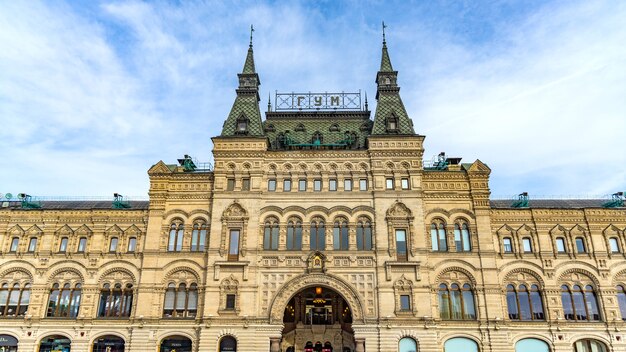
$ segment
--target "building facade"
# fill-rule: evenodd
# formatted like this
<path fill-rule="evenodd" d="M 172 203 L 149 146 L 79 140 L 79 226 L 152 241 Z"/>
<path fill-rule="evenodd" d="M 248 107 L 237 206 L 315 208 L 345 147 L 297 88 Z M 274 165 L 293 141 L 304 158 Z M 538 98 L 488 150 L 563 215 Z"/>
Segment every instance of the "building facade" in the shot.
<path fill-rule="evenodd" d="M 611 206 L 596 200 L 490 201 L 489 167 L 479 160 L 467 164 L 442 156 L 437 163 L 425 166 L 423 143 L 404 107 L 386 44 L 383 40 L 381 67 L 376 76 L 377 104 L 373 116 L 359 94 L 278 94 L 262 120 L 252 43 L 249 48 L 231 112 L 225 120 L 221 135 L 213 138 L 214 168 L 201 169 L 188 156 L 173 165 L 160 161 L 148 170 L 150 181 L 149 202 L 77 202 L 43 202 L 40 207 L 6 202 L 0 213 L 0 351 L 138 351 L 192 352 L 217 351 L 274 352 L 317 351 L 362 352 L 387 351 L 504 352 L 626 351 L 626 236 L 626 211 L 619 195 Z"/>

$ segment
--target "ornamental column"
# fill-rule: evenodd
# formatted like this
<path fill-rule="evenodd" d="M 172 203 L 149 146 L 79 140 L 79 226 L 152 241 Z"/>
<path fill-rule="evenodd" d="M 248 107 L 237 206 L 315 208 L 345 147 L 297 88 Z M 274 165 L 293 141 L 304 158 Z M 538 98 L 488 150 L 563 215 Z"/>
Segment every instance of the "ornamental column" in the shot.
<path fill-rule="evenodd" d="M 281 338 L 277 337 L 270 337 L 270 352 L 280 352 L 280 342 Z"/>

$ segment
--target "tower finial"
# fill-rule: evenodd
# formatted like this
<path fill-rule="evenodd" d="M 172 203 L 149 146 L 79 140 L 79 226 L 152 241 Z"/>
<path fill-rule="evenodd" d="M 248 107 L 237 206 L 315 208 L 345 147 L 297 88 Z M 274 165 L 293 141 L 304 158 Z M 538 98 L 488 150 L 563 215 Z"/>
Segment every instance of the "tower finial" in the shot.
<path fill-rule="evenodd" d="M 369 111 L 368 104 L 367 93 L 365 90 L 365 111 Z"/>
<path fill-rule="evenodd" d="M 272 93 L 268 92 L 268 110 L 266 111 L 271 112 L 271 94 Z"/>
<path fill-rule="evenodd" d="M 251 23 L 250 32 L 250 45 L 249 43 L 250 47 L 254 46 L 252 45 L 253 35 L 254 29 L 252 24 Z"/>
<path fill-rule="evenodd" d="M 385 30 L 387 27 L 384 22 L 383 20 L 382 25 L 383 40 L 383 44 L 386 44 L 386 41 Z"/>

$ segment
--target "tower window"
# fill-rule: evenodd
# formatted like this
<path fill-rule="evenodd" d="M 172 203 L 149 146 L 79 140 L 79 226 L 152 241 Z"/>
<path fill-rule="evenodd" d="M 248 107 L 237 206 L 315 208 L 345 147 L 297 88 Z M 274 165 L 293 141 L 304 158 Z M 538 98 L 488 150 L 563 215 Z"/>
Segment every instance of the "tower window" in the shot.
<path fill-rule="evenodd" d="M 247 134 L 248 130 L 248 119 L 244 116 L 243 115 L 237 119 L 236 126 L 236 133 L 239 134 Z"/>

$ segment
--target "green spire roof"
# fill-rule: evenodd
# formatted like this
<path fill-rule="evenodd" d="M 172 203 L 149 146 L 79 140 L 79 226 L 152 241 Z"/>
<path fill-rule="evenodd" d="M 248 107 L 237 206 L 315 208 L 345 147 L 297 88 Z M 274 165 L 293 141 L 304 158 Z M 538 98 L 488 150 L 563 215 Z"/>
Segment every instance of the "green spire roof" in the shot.
<path fill-rule="evenodd" d="M 252 74 L 256 73 L 255 68 L 253 53 L 253 49 L 252 44 L 250 44 L 245 62 L 242 72 L 244 74 Z"/>
<path fill-rule="evenodd" d="M 387 47 L 386 42 L 387 41 L 383 40 L 382 55 L 380 68 L 379 72 L 393 72 L 393 70 L 391 62 L 389 56 Z"/>

